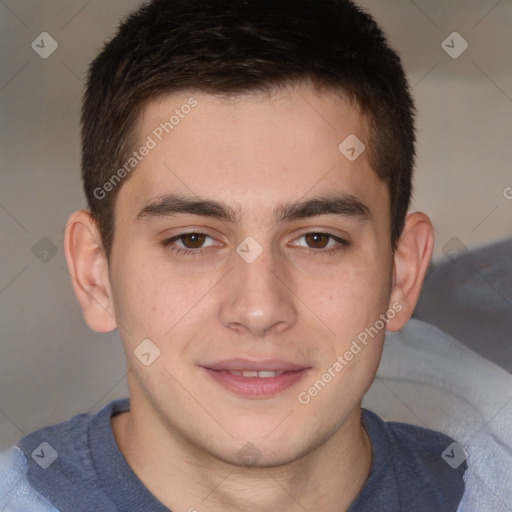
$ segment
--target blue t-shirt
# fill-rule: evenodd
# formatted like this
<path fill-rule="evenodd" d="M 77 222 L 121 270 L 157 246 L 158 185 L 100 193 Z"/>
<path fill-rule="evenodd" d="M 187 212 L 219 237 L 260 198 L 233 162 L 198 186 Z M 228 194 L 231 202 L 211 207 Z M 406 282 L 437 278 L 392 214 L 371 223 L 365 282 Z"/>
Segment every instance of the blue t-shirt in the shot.
<path fill-rule="evenodd" d="M 122 399 L 110 403 L 95 415 L 80 414 L 65 422 L 38 430 L 26 436 L 14 447 L 0 456 L 0 510 L 6 512 L 88 512 L 92 511 L 168 512 L 167 508 L 148 491 L 129 467 L 118 448 L 112 430 L 110 420 L 113 415 L 129 410 L 129 399 Z M 348 512 L 430 512 L 435 511 L 456 512 L 464 492 L 464 473 L 467 468 L 466 462 L 451 465 L 441 456 L 454 440 L 444 434 L 407 424 L 384 421 L 371 411 L 362 409 L 362 421 L 372 445 L 372 462 L 369 476 L 360 494 L 351 506 Z"/>

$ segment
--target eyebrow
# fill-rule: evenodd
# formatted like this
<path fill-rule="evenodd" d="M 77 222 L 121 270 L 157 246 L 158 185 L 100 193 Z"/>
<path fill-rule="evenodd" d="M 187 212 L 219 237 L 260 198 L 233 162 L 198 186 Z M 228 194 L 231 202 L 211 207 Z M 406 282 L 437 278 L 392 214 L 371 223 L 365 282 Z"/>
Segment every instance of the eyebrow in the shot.
<path fill-rule="evenodd" d="M 234 224 L 240 223 L 241 215 L 239 211 L 224 203 L 218 201 L 196 197 L 173 194 L 168 194 L 156 197 L 141 209 L 136 218 L 138 220 L 151 221 L 159 218 L 175 216 L 181 214 L 189 214 L 212 218 Z M 285 203 L 273 210 L 275 223 L 281 223 L 324 215 L 336 215 L 354 218 L 358 220 L 368 220 L 372 217 L 369 207 L 358 198 L 349 194 L 338 193 L 334 194 L 327 194 L 303 201 Z"/>

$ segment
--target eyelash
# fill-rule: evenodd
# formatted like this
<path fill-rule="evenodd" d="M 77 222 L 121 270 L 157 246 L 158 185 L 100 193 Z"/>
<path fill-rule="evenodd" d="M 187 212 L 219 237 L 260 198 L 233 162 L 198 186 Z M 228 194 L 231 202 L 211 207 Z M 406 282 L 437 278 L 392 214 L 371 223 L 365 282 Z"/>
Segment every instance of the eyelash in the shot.
<path fill-rule="evenodd" d="M 315 231 L 304 233 L 296 239 L 298 240 L 309 234 L 326 235 L 332 240 L 338 243 L 336 246 L 328 249 L 314 249 L 305 247 L 301 248 L 314 256 L 331 255 L 338 251 L 343 250 L 350 246 L 350 243 L 346 240 L 327 232 Z M 196 249 L 191 249 L 179 247 L 170 247 L 172 243 L 187 235 L 195 234 L 198 235 L 204 235 L 209 238 L 213 238 L 205 233 L 195 232 L 189 232 L 180 234 L 162 241 L 161 245 L 178 255 L 193 256 L 198 256 L 210 251 L 207 249 L 200 248 Z"/>

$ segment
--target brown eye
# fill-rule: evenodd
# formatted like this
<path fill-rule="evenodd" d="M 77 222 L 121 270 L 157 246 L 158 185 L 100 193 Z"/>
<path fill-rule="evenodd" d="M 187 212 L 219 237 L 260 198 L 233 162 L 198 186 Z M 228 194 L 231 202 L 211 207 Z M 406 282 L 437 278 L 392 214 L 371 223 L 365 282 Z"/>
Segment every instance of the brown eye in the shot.
<path fill-rule="evenodd" d="M 200 233 L 186 233 L 179 237 L 184 247 L 191 249 L 201 248 L 203 245 L 207 236 L 207 235 Z"/>
<path fill-rule="evenodd" d="M 334 254 L 349 247 L 350 243 L 346 240 L 327 232 L 312 231 L 314 232 L 305 233 L 292 243 L 291 245 L 303 248 L 301 249 L 313 256 L 325 256 Z"/>
<path fill-rule="evenodd" d="M 309 233 L 304 236 L 306 241 L 309 246 L 316 249 L 322 249 L 326 247 L 332 237 L 328 234 L 324 233 Z"/>
<path fill-rule="evenodd" d="M 204 233 L 198 232 L 191 232 L 187 233 L 182 233 L 171 238 L 166 239 L 160 242 L 163 247 L 177 255 L 198 256 L 203 256 L 208 252 L 215 250 L 215 247 L 220 248 L 221 244 L 217 243 L 212 237 Z"/>

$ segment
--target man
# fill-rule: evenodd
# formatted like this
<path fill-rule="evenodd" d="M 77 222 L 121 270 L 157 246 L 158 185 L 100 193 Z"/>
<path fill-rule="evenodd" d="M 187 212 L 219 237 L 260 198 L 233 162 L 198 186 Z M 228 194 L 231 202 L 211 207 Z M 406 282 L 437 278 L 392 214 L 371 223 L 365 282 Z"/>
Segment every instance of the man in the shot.
<path fill-rule="evenodd" d="M 360 405 L 377 371 L 386 331 L 401 330 L 414 310 L 433 247 L 432 226 L 426 214 L 408 212 L 414 156 L 413 104 L 400 61 L 371 17 L 348 0 L 241 1 L 155 0 L 131 15 L 92 64 L 84 99 L 82 121 L 82 176 L 90 210 L 75 212 L 67 222 L 65 249 L 73 286 L 88 326 L 100 333 L 118 329 L 126 353 L 130 399 L 112 402 L 95 416 L 83 415 L 26 436 L 8 453 L 2 494 L 3 510 L 17 510 L 25 502 L 31 510 L 313 511 L 456 511 L 463 495 L 465 463 L 453 470 L 440 455 L 454 441 L 444 434 L 404 424 L 387 423 Z"/>

